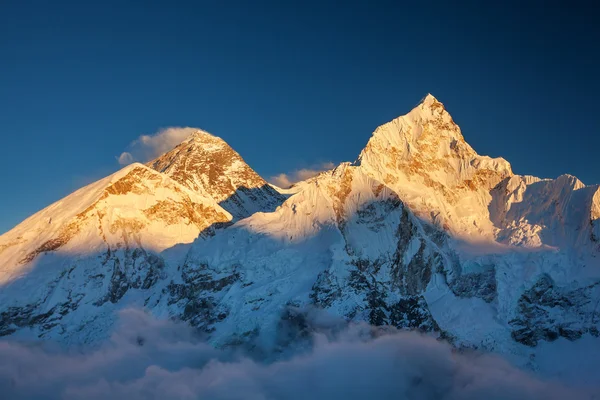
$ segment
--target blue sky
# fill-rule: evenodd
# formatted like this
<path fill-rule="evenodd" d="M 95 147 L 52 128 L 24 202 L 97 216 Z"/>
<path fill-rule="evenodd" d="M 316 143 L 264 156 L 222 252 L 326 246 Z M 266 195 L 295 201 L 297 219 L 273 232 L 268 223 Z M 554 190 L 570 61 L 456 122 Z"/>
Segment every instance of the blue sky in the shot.
<path fill-rule="evenodd" d="M 199 1 L 195 2 L 121 1 L 9 1 L 0 2 L 0 180 L 0 233 L 7 230 L 28 216 L 82 186 L 120 169 L 116 159 L 136 137 L 170 126 L 197 126 L 224 138 L 264 177 L 331 162 L 354 161 L 375 127 L 408 111 L 429 91 L 447 106 L 467 140 L 479 153 L 508 158 L 516 173 L 552 177 L 568 172 L 588 183 L 600 183 L 597 155 L 600 148 L 599 109 L 600 34 L 592 2 L 531 1 L 527 2 L 459 2 L 454 5 L 432 1 L 407 6 L 398 1 L 350 2 L 304 1 Z"/>

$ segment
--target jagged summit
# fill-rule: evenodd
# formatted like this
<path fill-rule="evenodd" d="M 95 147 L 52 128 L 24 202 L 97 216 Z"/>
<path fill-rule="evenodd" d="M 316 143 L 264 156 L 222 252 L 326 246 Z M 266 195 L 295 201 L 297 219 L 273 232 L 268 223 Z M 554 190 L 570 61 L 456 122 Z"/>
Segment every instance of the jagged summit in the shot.
<path fill-rule="evenodd" d="M 169 176 L 181 184 L 194 191 L 211 197 L 220 204 L 237 219 L 244 218 L 258 211 L 271 211 L 284 201 L 284 197 L 274 189 L 245 162 L 241 156 L 222 139 L 202 130 L 198 130 L 193 133 L 183 142 L 175 148 L 147 164 L 150 167 Z"/>
<path fill-rule="evenodd" d="M 440 102 L 438 100 L 435 96 L 430 93 L 429 93 L 424 97 L 422 98 L 419 104 L 420 105 L 424 107 L 428 107 L 435 106 L 438 104 L 444 105 Z"/>
<path fill-rule="evenodd" d="M 473 224 L 477 220 L 487 220 L 481 215 L 486 215 L 489 201 L 489 190 L 495 186 L 503 179 L 513 175 L 510 165 L 505 159 L 480 156 L 464 139 L 460 129 L 443 105 L 433 96 L 428 94 L 421 103 L 406 114 L 378 127 L 359 156 L 357 163 L 369 175 L 395 190 L 419 215 L 456 233 L 471 234 L 474 230 L 479 234 L 492 235 L 493 227 L 488 223 Z"/>
<path fill-rule="evenodd" d="M 450 148 L 455 151 L 460 150 L 471 153 L 475 153 L 473 149 L 466 143 L 460 129 L 442 103 L 437 100 L 433 95 L 428 94 L 420 103 L 407 113 L 392 120 L 378 127 L 373 133 L 372 137 L 380 137 L 380 139 L 393 145 L 405 147 L 407 151 L 416 150 L 421 147 L 420 151 L 428 151 L 443 152 L 443 147 Z M 465 149 L 458 149 L 458 144 Z"/>

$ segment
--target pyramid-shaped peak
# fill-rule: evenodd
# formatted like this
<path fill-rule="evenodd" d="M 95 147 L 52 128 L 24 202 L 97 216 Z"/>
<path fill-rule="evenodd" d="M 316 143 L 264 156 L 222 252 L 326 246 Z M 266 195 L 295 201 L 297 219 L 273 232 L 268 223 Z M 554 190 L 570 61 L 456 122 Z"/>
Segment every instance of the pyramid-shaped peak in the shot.
<path fill-rule="evenodd" d="M 420 101 L 420 106 L 424 108 L 433 108 L 442 107 L 443 109 L 443 104 L 434 96 L 430 93 L 429 93 Z"/>
<path fill-rule="evenodd" d="M 236 218 L 244 218 L 257 211 L 267 211 L 272 210 L 283 201 L 284 197 L 268 186 L 267 182 L 251 168 L 235 150 L 222 139 L 198 128 L 189 135 L 187 139 L 172 150 L 149 162 L 147 166 L 170 177 L 180 184 L 197 193 L 211 197 Z"/>
<path fill-rule="evenodd" d="M 200 129 L 195 129 L 190 135 L 190 137 L 197 138 L 203 138 L 212 137 L 216 137 L 216 136 L 204 130 Z"/>
<path fill-rule="evenodd" d="M 510 164 L 501 158 L 495 159 L 479 155 L 465 140 L 460 129 L 443 105 L 431 94 L 427 94 L 416 107 L 408 113 L 378 127 L 359 156 L 357 163 L 372 172 L 374 176 L 385 183 L 393 186 L 397 183 L 426 176 L 429 182 L 435 182 L 444 187 L 458 185 L 467 177 L 473 175 L 479 170 L 485 170 L 482 175 L 488 174 L 494 178 L 490 180 L 496 183 L 497 179 L 512 175 Z"/>
<path fill-rule="evenodd" d="M 456 153 L 456 142 L 464 143 L 464 139 L 459 127 L 455 124 L 451 116 L 442 104 L 429 92 L 412 110 L 405 114 L 376 128 L 373 133 L 372 140 L 379 140 L 383 143 L 387 143 L 410 152 L 419 149 L 423 143 L 424 145 L 420 152 L 426 152 L 437 157 L 442 145 Z M 465 150 L 472 151 L 471 147 L 466 145 Z M 363 151 L 369 148 L 369 144 Z M 385 147 L 379 150 L 385 151 Z"/>
<path fill-rule="evenodd" d="M 201 129 L 198 129 L 191 133 L 188 137 L 182 144 L 185 147 L 192 145 L 197 149 L 207 152 L 221 151 L 225 149 L 230 149 L 230 147 L 225 140 L 219 137 Z"/>
<path fill-rule="evenodd" d="M 188 138 L 188 140 L 201 141 L 224 141 L 223 139 L 219 137 L 201 129 L 196 129 Z"/>

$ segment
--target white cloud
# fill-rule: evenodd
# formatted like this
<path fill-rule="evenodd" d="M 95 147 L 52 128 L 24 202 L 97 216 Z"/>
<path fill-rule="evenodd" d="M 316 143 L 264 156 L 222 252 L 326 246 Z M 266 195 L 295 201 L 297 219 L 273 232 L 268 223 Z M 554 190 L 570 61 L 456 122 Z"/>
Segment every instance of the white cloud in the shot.
<path fill-rule="evenodd" d="M 125 310 L 120 314 L 120 325 L 107 343 L 87 352 L 61 352 L 54 348 L 46 349 L 40 345 L 32 346 L 6 340 L 0 342 L 0 391 L 3 397 L 17 400 L 28 398 L 59 399 L 231 399 L 404 399 L 441 400 L 510 399 L 585 399 L 598 392 L 597 384 L 586 389 L 567 388 L 559 384 L 542 380 L 517 369 L 498 357 L 489 355 L 455 352 L 450 345 L 422 335 L 359 324 L 341 328 L 336 321 L 320 317 L 309 322 L 321 324 L 321 333 L 315 333 L 312 348 L 308 351 L 299 351 L 282 360 L 267 362 L 216 350 L 199 339 L 191 328 L 169 321 L 157 320 L 138 310 Z"/>
<path fill-rule="evenodd" d="M 128 146 L 128 151 L 123 152 L 117 159 L 120 165 L 127 165 L 133 162 L 145 162 L 157 157 L 162 154 L 172 149 L 188 137 L 189 135 L 198 130 L 197 128 L 183 127 L 171 127 L 163 129 L 152 135 L 142 135 Z"/>
<path fill-rule="evenodd" d="M 118 159 L 119 164 L 124 165 L 128 165 L 134 162 L 134 159 L 131 153 L 127 152 L 123 152 L 118 158 L 117 161 Z"/>
<path fill-rule="evenodd" d="M 273 176 L 268 179 L 269 182 L 279 187 L 284 188 L 289 188 L 294 184 L 301 181 L 308 179 L 315 176 L 324 171 L 334 168 L 335 164 L 331 162 L 326 162 L 313 167 L 296 170 L 288 174 L 283 173 Z"/>

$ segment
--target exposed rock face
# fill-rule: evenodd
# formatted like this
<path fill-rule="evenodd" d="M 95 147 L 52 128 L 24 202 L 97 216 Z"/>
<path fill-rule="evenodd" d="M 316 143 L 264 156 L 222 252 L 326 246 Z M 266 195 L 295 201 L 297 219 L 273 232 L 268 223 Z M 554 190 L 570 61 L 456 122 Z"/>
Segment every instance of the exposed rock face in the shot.
<path fill-rule="evenodd" d="M 240 274 L 234 269 L 223 276 L 216 276 L 207 265 L 200 265 L 196 268 L 191 268 L 187 263 L 182 266 L 181 277 L 178 281 L 171 281 L 168 287 L 168 304 L 182 310 L 181 318 L 186 321 L 208 333 L 212 332 L 214 324 L 224 319 L 229 313 L 229 308 L 227 304 L 220 303 L 219 300 L 224 290 L 240 280 Z"/>
<path fill-rule="evenodd" d="M 272 211 L 284 201 L 284 197 L 274 189 L 252 169 L 248 166 L 238 153 L 233 150 L 225 141 L 204 131 L 198 130 L 174 149 L 147 164 L 152 168 L 169 176 L 173 179 L 195 192 L 210 196 L 237 219 L 244 218 L 256 212 L 265 212 Z"/>
<path fill-rule="evenodd" d="M 590 333 L 595 336 L 599 336 L 600 318 L 600 312 L 598 308 L 600 296 L 600 282 L 572 290 L 557 287 L 551 277 L 543 274 L 534 285 L 523 293 L 519 300 L 517 317 L 510 322 L 513 329 L 512 335 L 515 340 L 529 346 L 536 346 L 540 340 L 552 341 L 562 337 L 572 340 L 579 339 L 584 333 Z"/>
<path fill-rule="evenodd" d="M 206 333 L 215 346 L 250 345 L 256 349 L 277 350 L 294 340 L 309 340 L 312 323 L 300 310 L 320 308 L 347 321 L 431 332 L 458 345 L 523 355 L 540 343 L 562 337 L 573 341 L 585 335 L 598 335 L 600 286 L 600 191 L 566 175 L 553 180 L 514 175 L 507 161 L 478 155 L 466 142 L 445 107 L 430 94 L 411 112 L 377 128 L 356 162 L 346 163 L 297 185 L 287 200 L 264 181 L 221 139 L 199 130 L 179 146 L 145 166 L 137 164 L 81 190 L 38 213 L 0 239 L 0 335 L 28 332 L 69 342 L 93 342 L 108 330 L 114 310 L 131 305 L 142 306 L 159 316 L 179 318 Z M 197 239 L 188 247 L 177 246 Z"/>
<path fill-rule="evenodd" d="M 6 299 L 8 307 L 0 313 L 0 336 L 8 335 L 22 328 L 33 328 L 37 336 L 41 338 L 58 335 L 65 341 L 69 341 L 71 335 L 78 335 L 77 341 L 86 341 L 95 339 L 85 336 L 94 333 L 87 331 L 87 324 L 97 320 L 100 324 L 103 318 L 101 306 L 119 303 L 132 289 L 151 290 L 163 276 L 165 266 L 162 258 L 141 248 L 112 249 L 108 247 L 105 254 L 72 260 L 72 264 L 65 263 L 64 268 L 57 277 L 47 282 L 41 287 L 31 288 L 37 290 L 28 297 L 26 305 L 10 305 L 11 299 Z M 28 290 L 27 282 L 18 281 L 7 287 L 16 290 Z M 37 277 L 41 280 L 45 279 L 39 272 Z"/>
<path fill-rule="evenodd" d="M 482 299 L 488 303 L 491 303 L 497 299 L 496 276 L 495 278 L 496 271 L 493 265 L 485 267 L 482 272 L 470 273 L 463 273 L 456 279 L 450 283 L 450 288 L 456 296 L 468 298 L 477 297 Z"/>
<path fill-rule="evenodd" d="M 106 295 L 94 304 L 101 305 L 105 302 L 117 303 L 130 289 L 149 289 L 155 285 L 161 277 L 165 267 L 164 260 L 155 254 L 149 253 L 139 247 L 132 250 L 126 249 L 121 257 L 116 253 L 107 254 L 107 259 L 102 263 L 108 264 L 112 264 L 112 270 Z"/>

